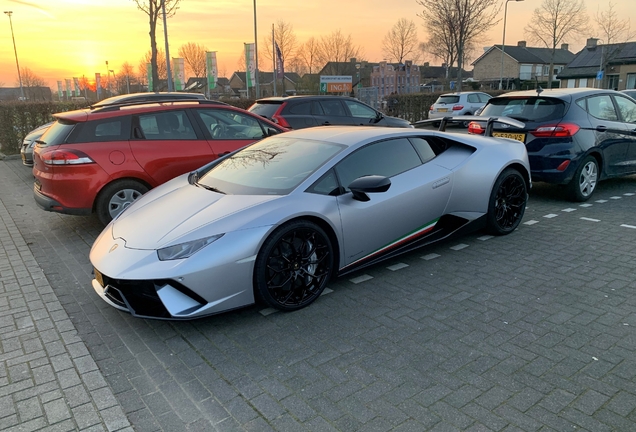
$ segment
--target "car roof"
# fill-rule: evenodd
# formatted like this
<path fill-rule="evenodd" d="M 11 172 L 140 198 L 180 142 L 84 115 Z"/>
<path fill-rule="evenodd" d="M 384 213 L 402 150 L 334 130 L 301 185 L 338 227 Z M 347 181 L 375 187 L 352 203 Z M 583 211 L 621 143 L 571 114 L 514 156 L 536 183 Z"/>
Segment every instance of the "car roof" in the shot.
<path fill-rule="evenodd" d="M 127 103 L 120 105 L 112 105 L 94 109 L 87 108 L 78 110 L 57 113 L 53 115 L 56 119 L 63 119 L 76 122 L 83 122 L 91 119 L 95 120 L 104 118 L 117 117 L 123 115 L 156 112 L 170 110 L 181 107 L 201 106 L 206 107 L 212 106 L 219 108 L 245 112 L 241 109 L 221 102 L 206 100 L 193 100 L 161 101 L 153 102 L 147 101 L 132 103 Z"/>
<path fill-rule="evenodd" d="M 292 100 L 301 100 L 324 99 L 329 98 L 333 99 L 337 99 L 358 100 L 349 96 L 331 95 L 297 95 L 295 96 L 290 96 L 282 97 L 278 96 L 258 99 L 255 103 L 281 103 Z"/>
<path fill-rule="evenodd" d="M 555 89 L 544 89 L 539 93 L 535 90 L 518 91 L 506 93 L 498 96 L 496 98 L 519 97 L 552 97 L 556 98 L 569 99 L 573 97 L 582 97 L 597 94 L 605 94 L 609 93 L 620 94 L 617 91 L 605 89 L 585 88 L 557 88 Z"/>
<path fill-rule="evenodd" d="M 206 99 L 205 95 L 198 93 L 176 92 L 141 92 L 137 93 L 127 94 L 114 96 L 97 102 L 90 106 L 94 108 L 111 105 L 124 103 L 125 102 L 132 102 L 151 101 L 166 99 L 175 99 L 179 98 L 184 99 Z"/>

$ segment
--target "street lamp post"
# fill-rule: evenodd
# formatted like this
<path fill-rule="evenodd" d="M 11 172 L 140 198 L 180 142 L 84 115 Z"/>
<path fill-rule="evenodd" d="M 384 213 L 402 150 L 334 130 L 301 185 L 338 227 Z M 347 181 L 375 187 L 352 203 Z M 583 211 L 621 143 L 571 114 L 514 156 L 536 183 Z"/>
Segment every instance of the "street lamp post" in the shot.
<path fill-rule="evenodd" d="M 256 99 L 260 98 L 259 85 L 259 77 L 258 56 L 258 52 L 257 31 L 257 27 L 256 4 L 256 0 L 253 0 L 254 12 L 254 32 L 255 48 L 254 52 L 255 62 L 255 85 Z"/>
<path fill-rule="evenodd" d="M 20 89 L 21 96 L 21 100 L 25 100 L 24 92 L 23 87 L 19 65 L 16 46 L 12 24 L 12 11 L 4 11 L 5 14 L 8 15 L 10 21 L 10 25 L 12 37 L 15 56 L 16 61 L 16 65 L 18 74 Z"/>
<path fill-rule="evenodd" d="M 162 7 L 163 19 L 164 29 L 165 49 L 166 57 L 167 77 L 168 91 L 173 92 L 172 79 L 170 62 L 169 45 L 168 38 L 167 25 L 165 5 L 165 1 L 162 1 Z"/>
<path fill-rule="evenodd" d="M 504 11 L 503 32 L 502 44 L 501 53 L 501 67 L 500 76 L 499 89 L 501 90 L 503 87 L 504 62 L 505 40 L 506 25 L 507 11 L 507 5 L 510 0 L 506 0 L 505 5 Z M 524 0 L 513 0 L 518 2 Z"/>

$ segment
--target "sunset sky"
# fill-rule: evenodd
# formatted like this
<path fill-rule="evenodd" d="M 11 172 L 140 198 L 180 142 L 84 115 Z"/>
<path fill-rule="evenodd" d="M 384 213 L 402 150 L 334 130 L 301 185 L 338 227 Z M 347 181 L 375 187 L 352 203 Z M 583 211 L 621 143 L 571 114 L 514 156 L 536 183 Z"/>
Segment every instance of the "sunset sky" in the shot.
<path fill-rule="evenodd" d="M 0 0 L 3 11 L 13 11 L 12 20 L 20 67 L 28 68 L 45 80 L 55 90 L 57 80 L 81 76 L 94 77 L 96 72 L 106 75 L 106 60 L 116 73 L 123 62 L 128 61 L 136 68 L 144 54 L 150 49 L 148 16 L 138 10 L 132 0 Z M 383 59 L 382 38 L 401 17 L 413 20 L 418 27 L 418 37 L 423 41 L 429 37 L 418 15 L 422 7 L 414 0 L 372 0 L 356 1 L 328 0 L 297 2 L 286 0 L 257 0 L 257 17 L 259 50 L 267 32 L 271 32 L 271 24 L 281 19 L 291 24 L 300 43 L 312 36 L 319 38 L 340 29 L 344 35 L 351 35 L 355 44 L 361 46 L 366 60 L 379 61 Z M 239 68 L 237 63 L 245 42 L 254 42 L 253 0 L 182 0 L 176 15 L 167 21 L 171 56 L 176 58 L 178 49 L 183 43 L 196 42 L 217 53 L 220 76 L 229 76 Z M 522 2 L 509 1 L 505 44 L 515 44 L 519 40 L 527 39 L 523 29 L 535 9 L 540 6 L 542 0 L 526 0 Z M 8 16 L 2 14 L 0 25 L 0 86 L 9 87 L 17 85 L 17 74 Z M 636 30 L 636 9 L 633 5 L 634 0 L 613 0 L 621 19 L 630 18 L 632 30 Z M 579 40 L 568 40 L 571 51 L 576 52 L 582 48 L 586 37 L 600 36 L 590 18 L 589 32 Z M 500 44 L 502 40 L 503 21 L 485 35 L 486 45 Z M 591 19 L 599 9 L 606 10 L 609 2 L 602 0 L 587 0 L 585 4 Z M 163 26 L 157 25 L 158 45 L 163 47 Z M 439 60 L 426 56 L 424 60 L 439 65 Z M 271 65 L 264 66 L 261 58 L 261 70 L 271 70 Z"/>

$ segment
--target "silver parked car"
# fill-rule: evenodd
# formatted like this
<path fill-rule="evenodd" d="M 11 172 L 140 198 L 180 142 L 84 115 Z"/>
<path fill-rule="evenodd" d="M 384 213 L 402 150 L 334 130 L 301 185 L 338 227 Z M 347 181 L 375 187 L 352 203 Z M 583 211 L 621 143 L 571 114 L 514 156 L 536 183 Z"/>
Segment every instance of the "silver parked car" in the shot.
<path fill-rule="evenodd" d="M 138 316 L 168 319 L 189 319 L 238 308 L 260 300 L 271 307 L 289 311 L 305 307 L 319 297 L 331 276 L 342 275 L 471 228 L 484 227 L 497 236 L 513 232 L 523 217 L 530 185 L 530 172 L 526 150 L 517 141 L 404 128 L 350 127 L 331 126 L 302 129 L 268 138 L 223 157 L 191 173 L 176 178 L 142 196 L 105 228 L 91 248 L 90 259 L 94 269 L 93 289 L 110 305 Z"/>
<path fill-rule="evenodd" d="M 33 149 L 36 143 L 54 122 L 50 122 L 36 128 L 28 133 L 23 140 L 20 150 L 21 158 L 24 165 L 29 167 L 33 166 Z"/>
<path fill-rule="evenodd" d="M 429 119 L 440 119 L 447 116 L 470 115 L 475 114 L 479 109 L 483 107 L 492 96 L 482 92 L 463 92 L 459 94 L 455 93 L 441 94 L 435 102 L 429 109 Z M 467 128 L 468 123 L 462 125 Z"/>

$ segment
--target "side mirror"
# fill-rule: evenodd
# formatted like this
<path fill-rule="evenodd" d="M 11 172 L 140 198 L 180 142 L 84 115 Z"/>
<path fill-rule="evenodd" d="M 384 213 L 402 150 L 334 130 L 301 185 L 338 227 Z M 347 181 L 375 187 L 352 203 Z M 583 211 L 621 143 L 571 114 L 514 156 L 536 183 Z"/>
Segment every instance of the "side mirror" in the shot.
<path fill-rule="evenodd" d="M 270 127 L 268 127 L 266 132 L 266 136 L 271 136 L 279 134 L 279 131 Z"/>
<path fill-rule="evenodd" d="M 353 198 L 359 201 L 365 202 L 371 200 L 366 193 L 377 193 L 386 192 L 390 187 L 391 183 L 389 178 L 377 175 L 371 175 L 367 176 L 363 176 L 356 179 L 348 186 L 353 195 Z"/>

